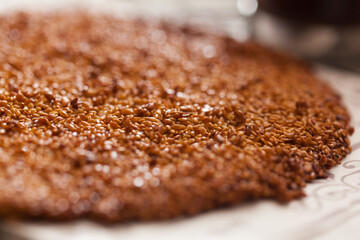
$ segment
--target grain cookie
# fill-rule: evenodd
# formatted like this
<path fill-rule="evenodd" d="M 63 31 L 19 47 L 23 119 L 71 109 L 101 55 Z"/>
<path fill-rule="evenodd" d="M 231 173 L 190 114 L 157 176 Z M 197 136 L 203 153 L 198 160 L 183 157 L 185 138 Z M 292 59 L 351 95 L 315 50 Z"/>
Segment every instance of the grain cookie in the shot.
<path fill-rule="evenodd" d="M 177 27 L 164 23 L 150 23 L 139 20 L 122 20 L 108 16 L 73 13 L 32 14 L 20 13 L 0 17 L 0 215 L 4 217 L 58 219 L 90 218 L 101 221 L 111 221 L 163 219 L 193 214 L 218 207 L 232 205 L 248 200 L 268 198 L 285 202 L 303 195 L 303 189 L 307 181 L 326 176 L 326 170 L 339 163 L 350 151 L 349 135 L 353 130 L 349 125 L 349 116 L 338 95 L 326 84 L 318 80 L 305 64 L 263 48 L 253 43 L 239 43 L 229 38 L 214 35 L 185 27 Z"/>

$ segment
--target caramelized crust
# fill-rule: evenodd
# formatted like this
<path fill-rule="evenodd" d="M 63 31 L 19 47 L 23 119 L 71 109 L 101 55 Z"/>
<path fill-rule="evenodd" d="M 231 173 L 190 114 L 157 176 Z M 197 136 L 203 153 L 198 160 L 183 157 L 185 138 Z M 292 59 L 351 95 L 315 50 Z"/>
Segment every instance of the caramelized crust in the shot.
<path fill-rule="evenodd" d="M 349 125 L 349 117 L 338 96 L 325 84 L 319 81 L 305 64 L 251 43 L 239 43 L 229 38 L 217 36 L 189 28 L 137 20 L 122 20 L 109 16 L 72 12 L 70 13 L 34 14 L 20 13 L 2 16 L 0 23 L 0 215 L 4 217 L 57 219 L 71 219 L 83 217 L 108 221 L 163 219 L 193 214 L 218 207 L 237 204 L 246 200 L 269 198 L 285 202 L 303 195 L 303 189 L 307 181 L 326 176 L 326 170 L 339 163 L 350 151 L 349 135 L 353 130 Z"/>

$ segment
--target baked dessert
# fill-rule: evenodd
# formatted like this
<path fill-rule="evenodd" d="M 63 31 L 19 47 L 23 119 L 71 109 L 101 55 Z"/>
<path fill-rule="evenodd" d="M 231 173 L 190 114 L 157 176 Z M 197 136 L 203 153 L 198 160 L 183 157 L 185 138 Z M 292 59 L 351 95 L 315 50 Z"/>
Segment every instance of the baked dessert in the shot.
<path fill-rule="evenodd" d="M 249 42 L 239 43 L 228 37 L 218 36 L 188 27 L 175 26 L 171 24 L 138 20 L 123 20 L 110 16 L 77 12 L 62 13 L 15 13 L 0 17 L 0 213 L 2 217 L 58 219 L 90 218 L 101 221 L 111 221 L 164 219 L 193 214 L 219 207 L 237 204 L 243 201 L 268 198 L 286 202 L 304 195 L 303 189 L 307 182 L 319 177 L 326 177 L 326 170 L 339 163 L 350 151 L 349 135 L 353 130 L 349 125 L 349 116 L 338 95 L 326 84 L 318 80 L 306 64 Z"/>

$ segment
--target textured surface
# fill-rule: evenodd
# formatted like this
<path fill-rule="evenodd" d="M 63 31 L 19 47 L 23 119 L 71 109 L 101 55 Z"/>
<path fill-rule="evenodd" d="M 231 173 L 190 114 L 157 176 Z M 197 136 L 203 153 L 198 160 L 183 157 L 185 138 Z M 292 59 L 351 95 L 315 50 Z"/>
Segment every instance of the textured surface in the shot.
<path fill-rule="evenodd" d="M 20 14 L 3 17 L 0 22 L 1 64 L 0 95 L 1 135 L 0 203 L 2 215 L 35 216 L 56 219 L 87 217 L 110 220 L 166 218 L 195 213 L 220 206 L 234 204 L 248 199 L 271 198 L 286 201 L 301 196 L 305 182 L 326 174 L 324 170 L 336 164 L 349 152 L 349 118 L 337 95 L 323 83 L 319 82 L 303 64 L 249 43 L 240 44 L 228 39 L 165 24 L 151 24 L 138 21 L 124 21 L 111 18 L 90 16 L 80 13 L 70 13 L 59 15 L 34 15 Z"/>

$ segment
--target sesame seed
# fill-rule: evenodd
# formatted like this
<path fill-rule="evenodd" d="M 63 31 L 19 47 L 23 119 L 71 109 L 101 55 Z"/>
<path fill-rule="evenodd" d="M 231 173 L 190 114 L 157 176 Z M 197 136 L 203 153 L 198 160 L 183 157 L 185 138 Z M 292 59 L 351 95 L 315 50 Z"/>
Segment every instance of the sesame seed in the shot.
<path fill-rule="evenodd" d="M 144 181 L 143 178 L 139 177 L 136 177 L 133 182 L 134 186 L 138 187 L 142 187 L 144 185 Z"/>

